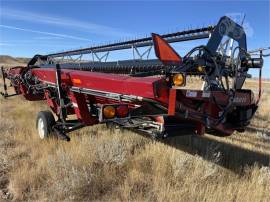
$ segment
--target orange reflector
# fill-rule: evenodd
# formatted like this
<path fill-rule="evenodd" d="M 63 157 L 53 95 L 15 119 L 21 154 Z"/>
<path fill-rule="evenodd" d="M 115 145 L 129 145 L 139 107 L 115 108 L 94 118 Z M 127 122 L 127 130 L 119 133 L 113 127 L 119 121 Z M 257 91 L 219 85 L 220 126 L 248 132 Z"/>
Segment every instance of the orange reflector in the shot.
<path fill-rule="evenodd" d="M 114 107 L 112 106 L 105 106 L 103 109 L 103 114 L 105 118 L 110 119 L 114 118 L 116 114 L 116 111 Z"/>
<path fill-rule="evenodd" d="M 72 79 L 72 82 L 75 84 L 81 84 L 82 83 L 80 79 L 74 78 L 76 79 Z"/>
<path fill-rule="evenodd" d="M 129 109 L 128 111 L 128 106 L 124 105 L 121 105 L 117 107 L 116 112 L 118 117 L 121 118 L 127 117 L 128 115 Z"/>
<path fill-rule="evenodd" d="M 184 75 L 182 74 L 175 74 L 173 77 L 173 84 L 176 86 L 180 86 L 184 85 L 185 81 Z"/>

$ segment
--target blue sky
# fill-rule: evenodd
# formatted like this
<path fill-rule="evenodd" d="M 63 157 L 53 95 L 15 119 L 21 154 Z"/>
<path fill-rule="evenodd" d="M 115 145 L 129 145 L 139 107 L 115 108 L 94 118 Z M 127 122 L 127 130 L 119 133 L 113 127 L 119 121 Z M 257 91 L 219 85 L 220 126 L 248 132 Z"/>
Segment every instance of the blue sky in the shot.
<path fill-rule="evenodd" d="M 43 54 L 93 45 L 145 36 L 150 34 L 151 32 L 164 33 L 198 27 L 216 23 L 221 16 L 226 15 L 231 16 L 239 20 L 239 16 L 246 14 L 245 26 L 247 34 L 248 49 L 252 49 L 270 46 L 270 1 L 177 1 L 86 1 L 73 1 L 49 0 L 45 1 L 39 0 L 34 1 L 20 0 L 0 0 L 0 54 L 16 56 L 30 57 L 37 53 Z M 195 46 L 194 42 L 179 44 L 175 46 L 178 52 L 182 55 Z M 268 58 L 265 62 L 264 73 L 265 77 L 270 77 L 270 62 Z M 196 43 L 205 44 L 205 39 Z"/>

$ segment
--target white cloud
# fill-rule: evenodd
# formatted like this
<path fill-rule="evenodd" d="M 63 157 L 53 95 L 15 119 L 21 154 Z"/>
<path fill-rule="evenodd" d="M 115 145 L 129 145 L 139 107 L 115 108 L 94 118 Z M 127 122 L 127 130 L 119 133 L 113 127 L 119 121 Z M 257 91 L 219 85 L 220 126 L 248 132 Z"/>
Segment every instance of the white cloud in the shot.
<path fill-rule="evenodd" d="M 41 36 L 39 37 L 34 37 L 35 40 L 55 40 L 64 39 L 62 37 L 54 36 Z"/>
<path fill-rule="evenodd" d="M 47 24 L 55 26 L 60 26 L 69 28 L 73 30 L 75 29 L 79 29 L 83 31 L 93 33 L 99 35 L 111 36 L 118 37 L 129 37 L 134 36 L 131 34 L 123 31 L 112 27 L 93 23 L 89 22 L 86 22 L 74 19 L 61 17 L 51 16 L 49 16 L 43 13 L 42 14 L 31 12 L 22 11 L 8 8 L 2 8 L 0 14 L 3 19 L 5 18 L 18 20 L 21 21 L 25 21 L 33 23 L 38 23 Z"/>
<path fill-rule="evenodd" d="M 13 26 L 6 25 L 0 24 L 0 27 L 3 28 L 16 30 L 30 32 L 40 34 L 52 36 L 64 38 L 73 39 L 79 40 L 92 42 L 91 40 L 84 38 L 71 35 L 55 33 L 49 32 L 45 32 L 36 30 L 21 28 Z"/>
<path fill-rule="evenodd" d="M 0 46 L 13 46 L 15 44 L 3 42 L 0 42 Z"/>

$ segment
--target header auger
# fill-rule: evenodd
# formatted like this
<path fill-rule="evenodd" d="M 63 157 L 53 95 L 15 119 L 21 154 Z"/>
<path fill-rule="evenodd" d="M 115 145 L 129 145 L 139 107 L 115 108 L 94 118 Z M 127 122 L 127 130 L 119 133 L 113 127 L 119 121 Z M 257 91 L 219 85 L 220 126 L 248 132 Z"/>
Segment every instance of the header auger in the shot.
<path fill-rule="evenodd" d="M 236 131 L 244 131 L 257 109 L 261 92 L 260 77 L 259 81 L 259 95 L 256 100 L 252 91 L 248 89 L 243 89 L 244 80 L 251 75 L 247 73 L 250 68 L 259 68 L 261 78 L 261 69 L 263 65 L 263 55 L 261 50 L 259 56 L 255 59 L 247 50 L 246 36 L 242 27 L 227 17 L 221 17 L 217 25 L 163 35 L 154 34 L 150 37 L 111 44 L 45 55 L 35 55 L 30 61 L 26 67 L 15 67 L 7 70 L 2 68 L 4 87 L 3 97 L 9 97 L 5 79 L 9 79 L 12 86 L 15 90 L 15 94 L 21 94 L 29 101 L 46 100 L 53 113 L 59 118 L 55 121 L 52 113 L 44 110 L 38 114 L 37 121 L 38 134 L 42 139 L 48 137 L 53 133 L 66 140 L 70 139 L 67 133 L 83 127 L 100 123 L 117 124 L 121 127 L 144 132 L 154 137 L 169 137 L 173 132 L 180 136 L 185 130 L 192 131 L 199 135 L 209 132 L 216 132 L 220 134 L 229 135 Z M 182 57 L 169 45 L 173 43 L 201 39 L 209 38 L 208 43 L 194 48 Z M 131 48 L 133 58 L 129 60 L 108 61 L 110 52 L 117 51 Z M 205 82 L 201 89 L 195 90 L 185 88 L 188 76 L 198 76 Z M 228 54 L 228 47 L 231 41 L 237 42 L 237 46 Z M 151 50 L 155 51 L 156 59 L 150 59 Z M 87 61 L 82 57 L 86 55 L 91 56 L 91 60 Z M 75 114 L 76 118 L 72 120 L 68 117 Z M 144 52 L 140 53 L 140 47 L 145 47 Z M 224 43 L 224 37 L 228 38 Z"/>

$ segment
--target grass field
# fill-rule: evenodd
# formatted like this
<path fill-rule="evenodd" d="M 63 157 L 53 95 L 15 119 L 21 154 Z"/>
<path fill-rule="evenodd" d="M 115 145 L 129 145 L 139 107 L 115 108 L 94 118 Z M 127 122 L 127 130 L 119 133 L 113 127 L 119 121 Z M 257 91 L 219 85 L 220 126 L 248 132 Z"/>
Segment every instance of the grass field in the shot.
<path fill-rule="evenodd" d="M 270 153 L 270 122 L 269 118 L 270 110 L 269 105 L 270 95 L 269 90 L 270 84 L 266 82 L 260 107 L 248 131 L 242 134 L 235 132 L 232 136 L 223 138 L 209 135 L 202 137 L 191 136 L 177 137 L 161 141 L 156 141 L 126 130 L 109 130 L 103 125 L 88 127 L 72 133 L 70 142 L 53 139 L 41 141 L 36 134 L 35 125 L 36 115 L 38 111 L 47 109 L 47 105 L 42 102 L 29 102 L 20 97 L 11 97 L 7 99 L 0 98 L 0 196 L 2 200 L 27 201 L 86 201 L 90 200 L 99 201 L 270 201 L 270 169 L 269 165 Z M 256 85 L 251 81 L 246 84 L 256 90 Z"/>

